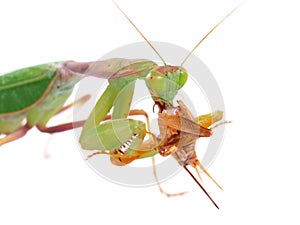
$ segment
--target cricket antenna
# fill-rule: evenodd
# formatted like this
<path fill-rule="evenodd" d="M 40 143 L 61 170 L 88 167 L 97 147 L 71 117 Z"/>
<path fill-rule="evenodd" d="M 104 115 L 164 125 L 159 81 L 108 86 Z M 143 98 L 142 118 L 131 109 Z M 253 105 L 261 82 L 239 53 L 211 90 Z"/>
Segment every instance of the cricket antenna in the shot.
<path fill-rule="evenodd" d="M 188 169 L 186 166 L 183 166 L 184 168 L 190 175 L 198 185 L 203 191 L 211 201 L 216 207 L 218 210 L 219 208 L 218 206 L 210 196 L 206 190 L 204 188 L 198 181 L 194 176 Z"/>
<path fill-rule="evenodd" d="M 243 2 L 236 7 L 230 12 L 221 20 L 203 37 L 196 45 L 188 54 L 184 59 L 182 63 L 181 64 L 182 67 L 183 65 L 192 54 L 195 50 L 209 35 L 226 19 L 235 11 L 243 4 Z"/>
<path fill-rule="evenodd" d="M 166 62 L 165 61 L 159 53 L 151 43 L 143 34 L 131 20 L 126 14 L 114 0 L 112 0 L 113 2 L 121 12 L 127 19 L 131 24 L 137 31 L 148 44 L 154 51 L 159 57 L 165 66 L 167 66 Z"/>

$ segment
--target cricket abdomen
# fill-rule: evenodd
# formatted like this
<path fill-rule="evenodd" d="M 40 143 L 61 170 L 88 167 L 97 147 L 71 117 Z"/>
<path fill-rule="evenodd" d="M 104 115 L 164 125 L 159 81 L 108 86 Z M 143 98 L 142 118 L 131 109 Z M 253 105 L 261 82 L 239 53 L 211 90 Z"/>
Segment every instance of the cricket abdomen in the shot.
<path fill-rule="evenodd" d="M 195 168 L 198 165 L 199 161 L 196 154 L 195 149 L 195 144 L 190 144 L 190 145 L 182 147 L 178 147 L 174 153 L 172 155 L 182 167 L 183 166 L 189 165 Z"/>

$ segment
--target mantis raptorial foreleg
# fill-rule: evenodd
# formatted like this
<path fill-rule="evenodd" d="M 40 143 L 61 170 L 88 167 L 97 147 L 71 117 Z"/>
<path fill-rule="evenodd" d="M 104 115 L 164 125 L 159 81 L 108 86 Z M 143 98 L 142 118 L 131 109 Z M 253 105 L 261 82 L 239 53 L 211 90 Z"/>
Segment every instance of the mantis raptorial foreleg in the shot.
<path fill-rule="evenodd" d="M 84 144 L 86 148 L 97 149 L 97 151 L 87 157 L 87 159 L 99 154 L 110 154 L 112 163 L 116 165 L 121 166 L 125 165 L 139 158 L 143 158 L 152 156 L 158 153 L 156 148 L 155 148 L 158 144 L 155 135 L 146 130 L 145 123 L 137 120 L 129 119 L 118 119 L 106 121 L 92 129 L 88 130 L 84 139 L 82 139 L 82 144 Z M 145 134 L 149 134 L 150 138 L 144 142 Z M 139 113 L 146 113 L 141 110 L 138 110 Z"/>
<path fill-rule="evenodd" d="M 43 127 L 38 125 L 36 126 L 41 132 L 50 133 L 56 133 L 65 131 L 81 127 L 84 125 L 85 121 L 86 120 L 80 120 L 82 121 L 71 122 L 58 125 L 49 127 Z M 141 116 L 145 116 L 147 125 L 147 129 L 149 130 L 148 126 L 149 127 L 150 126 L 149 119 L 147 114 L 144 110 L 138 109 L 134 110 L 131 110 L 129 113 L 130 116 L 136 116 L 140 115 Z M 110 114 L 106 116 L 103 121 L 109 120 L 113 117 Z"/>
<path fill-rule="evenodd" d="M 146 135 L 150 133 L 150 125 L 147 113 L 142 110 L 136 110 L 130 111 L 130 107 L 133 95 L 136 77 L 125 77 L 122 79 L 111 79 L 107 88 L 98 101 L 84 125 L 80 139 L 81 146 L 86 150 L 98 150 L 92 156 L 96 154 L 107 154 L 111 155 L 111 162 L 117 165 L 124 165 L 129 163 L 138 158 L 148 157 L 158 153 L 156 150 L 149 150 L 148 146 L 144 147 L 143 142 Z M 127 117 L 133 114 L 146 116 L 147 125 L 141 121 L 130 119 Z M 111 116 L 107 117 L 108 112 L 113 108 Z M 154 144 L 153 138 L 150 138 L 152 142 Z M 108 118 L 108 122 L 104 120 Z"/>

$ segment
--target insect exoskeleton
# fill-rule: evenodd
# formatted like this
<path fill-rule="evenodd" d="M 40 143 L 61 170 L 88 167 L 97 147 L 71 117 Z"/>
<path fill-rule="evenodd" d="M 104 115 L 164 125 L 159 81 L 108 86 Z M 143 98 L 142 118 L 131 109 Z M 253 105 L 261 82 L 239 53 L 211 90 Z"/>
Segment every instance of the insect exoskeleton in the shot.
<path fill-rule="evenodd" d="M 185 84 L 188 78 L 188 74 L 186 70 L 182 67 L 167 65 L 163 65 L 165 66 L 160 66 L 150 72 L 146 78 L 146 83 L 153 99 L 156 105 L 158 105 L 161 110 L 167 106 L 173 104 L 173 101 L 178 92 L 178 90 L 182 88 Z"/>

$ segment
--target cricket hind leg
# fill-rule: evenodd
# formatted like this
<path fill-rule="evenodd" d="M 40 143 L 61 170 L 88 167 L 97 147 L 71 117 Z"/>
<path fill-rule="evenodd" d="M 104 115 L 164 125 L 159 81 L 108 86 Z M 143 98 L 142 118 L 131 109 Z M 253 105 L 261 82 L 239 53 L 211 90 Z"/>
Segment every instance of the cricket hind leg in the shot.
<path fill-rule="evenodd" d="M 216 122 L 220 121 L 223 117 L 223 112 L 221 111 L 214 111 L 214 112 L 196 117 L 195 119 L 198 124 L 212 130 L 222 125 L 229 123 L 231 123 L 231 121 L 227 121 L 227 120 L 217 123 Z M 216 184 L 221 190 L 223 190 L 222 188 L 217 182 L 208 172 L 198 159 L 192 165 L 195 169 L 198 175 L 200 180 L 202 180 L 198 169 L 197 166 Z"/>
<path fill-rule="evenodd" d="M 168 197 L 172 197 L 184 195 L 185 194 L 189 192 L 170 193 L 169 193 L 163 190 L 160 183 L 158 178 L 156 168 L 154 155 L 152 158 L 153 173 L 157 184 L 160 192 Z"/>
<path fill-rule="evenodd" d="M 201 181 L 202 181 L 199 171 L 197 168 L 197 166 L 210 178 L 213 182 L 214 183 L 223 191 L 223 189 L 217 182 L 209 173 L 205 168 L 199 161 L 198 159 L 195 166 L 194 164 L 193 166 L 197 172 L 198 175 Z"/>

